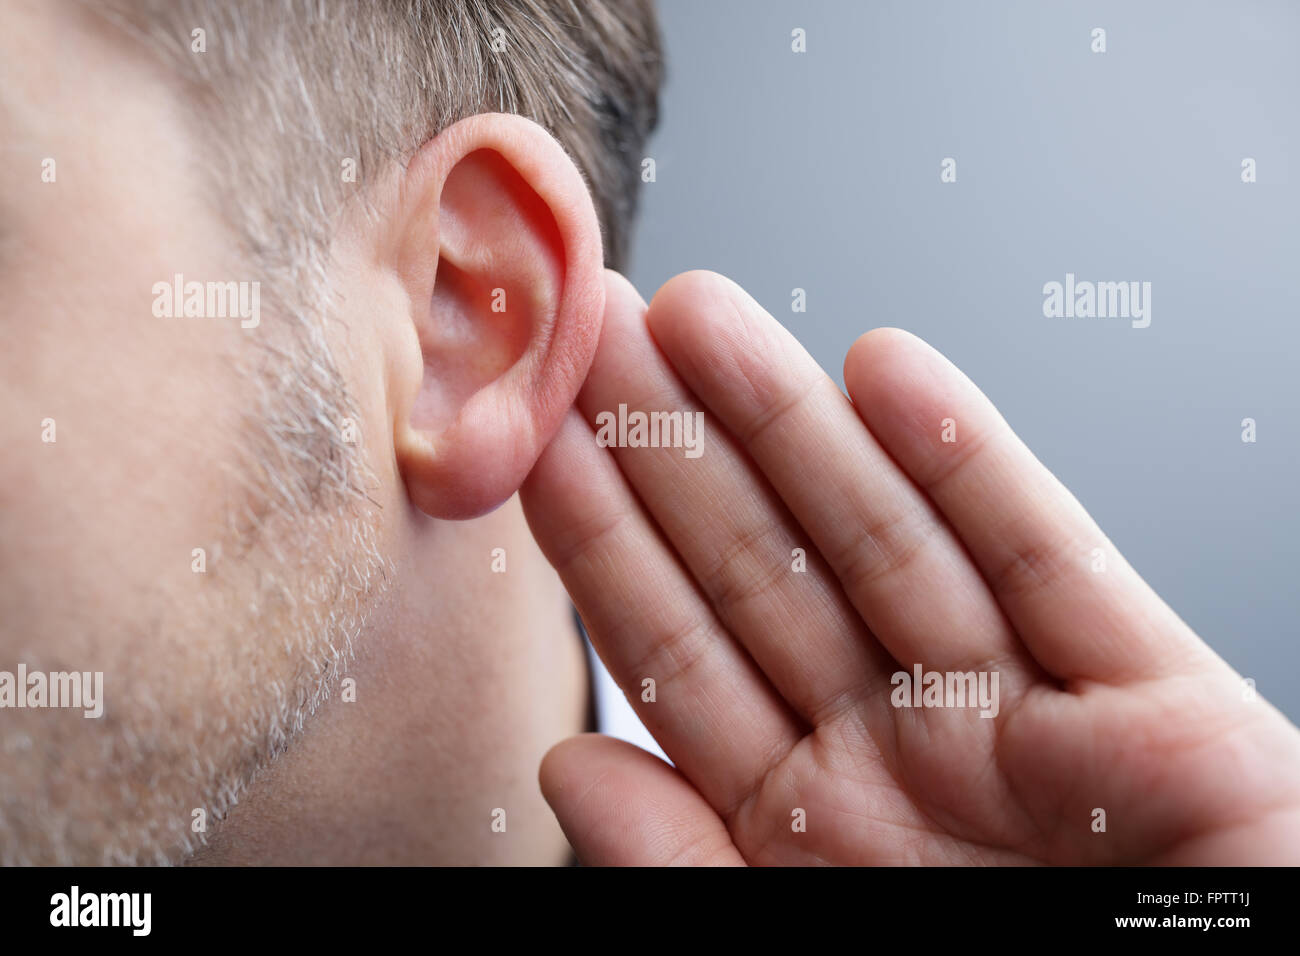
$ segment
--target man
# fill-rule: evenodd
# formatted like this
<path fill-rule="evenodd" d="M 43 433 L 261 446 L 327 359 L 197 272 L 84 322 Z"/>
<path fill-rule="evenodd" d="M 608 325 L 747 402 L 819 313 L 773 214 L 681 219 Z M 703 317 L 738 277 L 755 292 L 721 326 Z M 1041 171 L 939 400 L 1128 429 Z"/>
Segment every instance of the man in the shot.
<path fill-rule="evenodd" d="M 566 593 L 531 539 L 514 493 L 572 405 L 597 345 L 606 265 L 621 266 L 659 80 L 656 25 L 648 2 L 122 3 L 104 9 L 74 2 L 6 4 L 0 40 L 0 115 L 10 176 L 0 185 L 4 487 L 0 510 L 0 673 L 102 673 L 102 717 L 54 707 L 0 708 L 0 862 L 563 863 L 572 853 L 537 788 L 537 765 L 552 743 L 588 728 L 587 665 Z"/>
<path fill-rule="evenodd" d="M 265 862 L 563 862 L 570 850 L 537 793 L 536 768 L 551 744 L 584 728 L 586 676 L 563 592 L 571 593 L 606 664 L 676 766 L 602 737 L 575 736 L 548 753 L 540 783 L 578 857 L 591 863 L 1259 862 L 1296 859 L 1300 738 L 1157 599 L 971 385 L 934 353 L 898 331 L 864 336 L 845 363 L 850 403 L 778 325 L 726 279 L 694 272 L 670 281 L 648 305 L 602 262 L 619 266 L 642 138 L 653 120 L 657 57 L 651 15 L 637 6 L 464 2 L 405 6 L 124 8 L 105 19 L 78 7 L 20 8 L 5 39 L 4 126 L 37 170 L 54 158 L 56 179 L 4 190 L 5 408 L 3 652 L 32 673 L 104 672 L 102 718 L 55 706 L 5 710 L 0 835 L 6 860 Z M 668 442 L 608 422 L 629 412 L 654 415 Z"/>

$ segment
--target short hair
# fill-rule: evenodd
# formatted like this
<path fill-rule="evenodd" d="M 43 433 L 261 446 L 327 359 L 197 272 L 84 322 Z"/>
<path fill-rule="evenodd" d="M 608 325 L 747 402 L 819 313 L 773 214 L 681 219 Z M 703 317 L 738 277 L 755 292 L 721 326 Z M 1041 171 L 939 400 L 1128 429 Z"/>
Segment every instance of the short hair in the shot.
<path fill-rule="evenodd" d="M 645 143 L 657 122 L 663 57 L 652 0 L 372 0 L 116 0 L 117 15 L 190 86 L 225 189 L 233 188 L 246 202 L 234 204 L 250 251 L 263 259 L 289 255 L 307 263 L 328 241 L 335 205 L 387 162 L 408 158 L 426 141 L 459 119 L 482 112 L 506 112 L 528 117 L 547 129 L 564 146 L 590 186 L 604 243 L 606 266 L 625 268 Z M 355 164 L 355 185 L 349 186 L 340 171 L 346 160 Z M 202 30 L 203 52 L 194 52 L 196 30 Z"/>
<path fill-rule="evenodd" d="M 337 438 L 338 422 L 357 416 L 321 329 L 329 308 L 328 251 L 333 229 L 345 202 L 366 202 L 366 184 L 394 162 L 406 162 L 426 141 L 461 118 L 485 112 L 509 112 L 530 118 L 554 135 L 581 171 L 590 189 L 602 233 L 605 265 L 625 268 L 646 140 L 656 124 L 663 63 L 653 0 L 112 0 L 107 8 L 93 7 L 159 59 L 184 89 L 214 203 L 262 281 L 262 303 L 283 312 L 290 340 L 278 335 L 273 355 L 259 365 L 262 397 L 249 399 L 248 417 L 264 434 L 253 463 L 270 495 L 299 510 L 328 498 L 355 498 L 366 477 L 357 473 L 357 457 Z"/>

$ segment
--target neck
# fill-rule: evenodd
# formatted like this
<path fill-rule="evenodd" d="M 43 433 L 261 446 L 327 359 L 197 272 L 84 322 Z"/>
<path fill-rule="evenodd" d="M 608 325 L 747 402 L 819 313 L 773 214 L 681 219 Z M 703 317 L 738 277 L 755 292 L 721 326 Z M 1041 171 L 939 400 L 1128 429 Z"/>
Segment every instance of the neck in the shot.
<path fill-rule="evenodd" d="M 570 850 L 537 787 L 537 768 L 547 748 L 586 727 L 587 701 L 586 662 L 564 592 L 530 537 L 516 498 L 496 512 L 471 522 L 443 523 L 413 517 L 408 540 L 399 545 L 398 582 L 377 615 L 372 631 L 358 640 L 357 657 L 345 676 L 355 678 L 355 701 L 344 701 L 337 690 L 284 752 L 256 777 L 237 807 L 209 835 L 208 845 L 193 858 L 199 864 L 559 864 L 569 860 Z M 505 571 L 493 571 L 493 551 L 504 548 Z"/>

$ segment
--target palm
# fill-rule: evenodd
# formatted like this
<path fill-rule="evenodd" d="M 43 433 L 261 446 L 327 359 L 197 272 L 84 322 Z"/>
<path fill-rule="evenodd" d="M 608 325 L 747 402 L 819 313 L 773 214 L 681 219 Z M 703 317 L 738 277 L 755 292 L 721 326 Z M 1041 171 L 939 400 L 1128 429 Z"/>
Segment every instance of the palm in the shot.
<path fill-rule="evenodd" d="M 1088 864 L 1192 861 L 1199 847 L 1219 841 L 1230 845 L 1235 831 L 1254 826 L 1283 828 L 1297 801 L 1276 802 L 1285 786 L 1267 784 L 1281 751 L 1294 746 L 1289 729 L 1272 710 L 1241 698 L 1241 684 L 1225 672 L 1159 682 L 1136 691 L 1101 688 L 1072 699 L 1048 684 L 1037 685 L 1017 708 L 984 730 L 944 719 L 949 713 L 935 711 L 873 731 L 870 714 L 845 714 L 805 737 L 769 775 L 746 808 L 727 823 L 734 843 L 750 862 L 790 865 L 818 862 L 848 865 L 1010 863 Z M 780 813 L 792 793 L 799 793 L 810 827 L 797 834 Z M 1221 713 L 1190 728 L 1189 699 L 1205 704 L 1217 698 Z M 1258 779 L 1223 789 L 1224 767 L 1243 767 L 1243 757 Z"/>
<path fill-rule="evenodd" d="M 785 331 L 726 280 L 698 272 L 674 279 L 647 310 L 624 280 L 611 277 L 601 345 L 579 405 L 524 487 L 524 503 L 534 532 L 580 608 L 599 653 L 677 769 L 615 740 L 579 737 L 551 751 L 542 785 L 581 856 L 593 862 L 840 863 L 1083 863 L 1235 859 L 1250 845 L 1294 860 L 1300 827 L 1300 734 L 1247 688 L 1140 580 L 1074 500 L 1017 440 L 984 397 L 935 353 L 900 332 L 875 333 L 856 344 L 845 366 L 851 404 Z M 697 458 L 670 447 L 598 448 L 588 422 L 621 405 L 650 412 L 708 408 L 708 445 Z M 895 707 L 893 674 L 997 676 L 996 717 L 971 706 Z"/>

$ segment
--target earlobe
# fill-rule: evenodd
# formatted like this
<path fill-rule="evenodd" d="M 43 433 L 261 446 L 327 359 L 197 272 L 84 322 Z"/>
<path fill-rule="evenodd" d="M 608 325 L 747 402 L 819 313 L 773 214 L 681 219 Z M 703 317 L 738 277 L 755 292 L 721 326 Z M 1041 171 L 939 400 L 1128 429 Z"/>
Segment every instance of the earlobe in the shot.
<path fill-rule="evenodd" d="M 408 293 L 410 333 L 399 337 L 401 356 L 390 364 L 396 396 L 395 450 L 413 504 L 433 517 L 454 519 L 475 517 L 499 505 L 516 491 L 572 405 L 594 356 L 603 308 L 603 273 L 599 228 L 589 193 L 575 166 L 555 140 L 533 122 L 513 115 L 486 114 L 462 120 L 427 143 L 409 167 L 402 187 L 393 265 Z"/>

